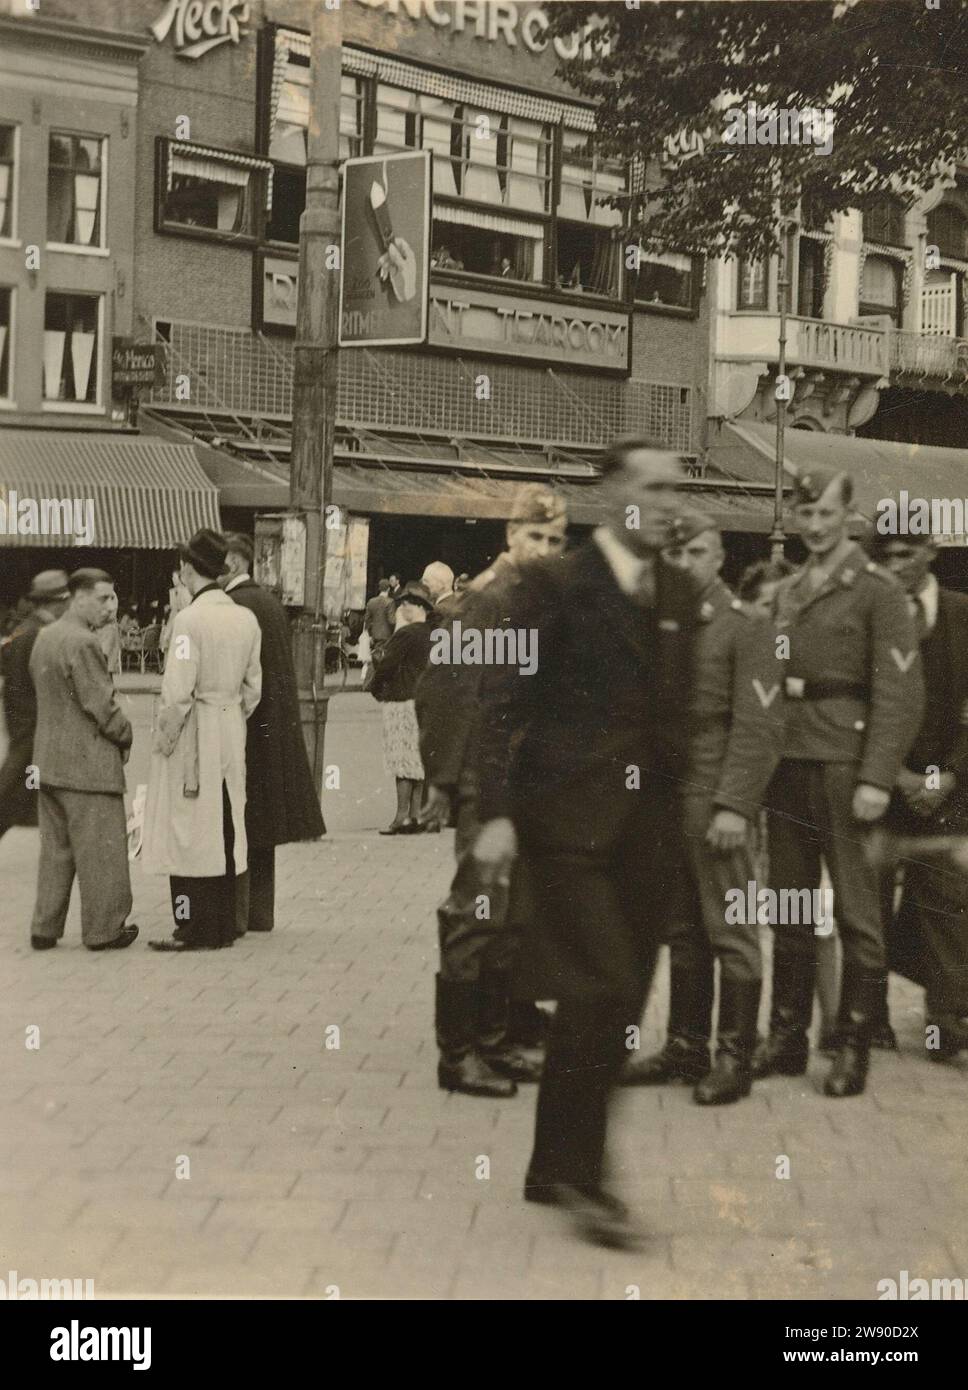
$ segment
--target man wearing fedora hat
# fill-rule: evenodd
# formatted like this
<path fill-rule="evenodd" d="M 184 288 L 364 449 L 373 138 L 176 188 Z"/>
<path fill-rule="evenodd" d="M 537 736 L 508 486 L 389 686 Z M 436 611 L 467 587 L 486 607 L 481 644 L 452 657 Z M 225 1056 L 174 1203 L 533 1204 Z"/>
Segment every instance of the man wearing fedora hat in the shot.
<path fill-rule="evenodd" d="M 154 735 L 145 824 L 144 861 L 148 872 L 168 873 L 175 930 L 170 940 L 149 942 L 153 949 L 175 953 L 230 947 L 236 931 L 235 876 L 247 870 L 247 845 L 245 825 L 246 775 L 246 721 L 261 700 L 260 629 L 254 614 L 225 595 L 216 580 L 225 572 L 226 542 L 217 532 L 202 528 L 181 549 L 180 581 L 193 599 L 174 619 Z"/>
<path fill-rule="evenodd" d="M 7 757 L 0 770 L 0 837 L 12 826 L 35 826 L 37 822 L 37 791 L 28 784 L 27 768 L 31 763 L 37 712 L 35 691 L 29 672 L 29 662 L 38 633 L 62 614 L 69 598 L 68 577 L 64 570 L 48 570 L 35 575 L 26 599 L 32 609 L 0 645 L 0 671 L 3 677 L 3 704 L 9 743 Z"/>

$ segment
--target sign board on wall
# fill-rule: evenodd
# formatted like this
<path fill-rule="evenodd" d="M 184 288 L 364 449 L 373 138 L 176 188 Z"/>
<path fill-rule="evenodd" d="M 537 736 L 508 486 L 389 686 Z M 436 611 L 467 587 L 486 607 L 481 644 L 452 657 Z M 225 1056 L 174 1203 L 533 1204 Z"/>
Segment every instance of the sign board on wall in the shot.
<path fill-rule="evenodd" d="M 257 582 L 274 592 L 284 605 L 302 608 L 304 601 L 306 538 L 305 518 L 292 514 L 264 514 L 256 516 L 253 575 Z"/>
<path fill-rule="evenodd" d="M 187 59 L 198 59 L 213 49 L 227 43 L 238 44 L 245 35 L 250 18 L 250 0 L 168 0 L 158 18 L 150 27 L 157 43 L 162 43 L 170 36 L 175 55 Z"/>
<path fill-rule="evenodd" d="M 112 388 L 137 386 L 158 387 L 163 386 L 166 363 L 164 347 L 159 344 L 135 344 L 117 336 L 112 343 Z"/>
<path fill-rule="evenodd" d="M 428 150 L 389 156 L 372 156 L 350 159 L 343 164 L 342 235 L 342 273 L 340 282 L 339 341 L 341 346 L 395 346 L 424 343 L 427 331 L 431 188 L 431 164 Z"/>
<path fill-rule="evenodd" d="M 551 303 L 474 290 L 433 289 L 431 296 L 429 344 L 469 352 L 494 353 L 544 362 L 625 372 L 629 369 L 629 315 L 623 312 Z"/>
<path fill-rule="evenodd" d="M 257 263 L 260 282 L 257 286 L 256 304 L 261 304 L 261 323 L 257 322 L 256 327 L 263 327 L 295 329 L 298 291 L 298 261 L 265 253 Z"/>

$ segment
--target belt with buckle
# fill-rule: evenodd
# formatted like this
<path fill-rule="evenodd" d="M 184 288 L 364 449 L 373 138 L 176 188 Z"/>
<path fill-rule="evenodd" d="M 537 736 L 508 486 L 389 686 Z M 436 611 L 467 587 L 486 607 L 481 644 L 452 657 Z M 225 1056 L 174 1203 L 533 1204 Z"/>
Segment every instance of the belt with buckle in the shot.
<path fill-rule="evenodd" d="M 865 700 L 869 697 L 869 688 L 861 683 L 837 680 L 823 681 L 814 681 L 789 676 L 784 679 L 785 693 L 788 699 L 811 701 L 834 698 L 847 698 Z"/>

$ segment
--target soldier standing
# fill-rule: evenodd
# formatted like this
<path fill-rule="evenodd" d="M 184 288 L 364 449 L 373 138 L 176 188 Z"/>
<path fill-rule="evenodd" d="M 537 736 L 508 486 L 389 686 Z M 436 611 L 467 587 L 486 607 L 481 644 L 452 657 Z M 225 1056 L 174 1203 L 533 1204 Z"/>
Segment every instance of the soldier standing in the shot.
<path fill-rule="evenodd" d="M 770 877 L 773 889 L 820 890 L 822 857 L 830 870 L 844 955 L 836 1056 L 823 1090 L 832 1097 L 862 1093 L 869 1063 L 870 1036 L 883 992 L 886 969 L 884 934 L 877 871 L 866 851 L 871 826 L 885 814 L 900 767 L 917 731 L 923 707 L 923 685 L 915 626 L 902 588 L 849 538 L 848 525 L 852 486 L 845 472 L 819 466 L 803 474 L 796 483 L 795 511 L 809 561 L 778 587 L 775 605 L 777 656 L 789 658 L 786 678 L 787 714 L 784 755 L 768 792 Z M 804 921 L 778 924 L 774 932 L 773 991 L 769 1037 L 758 1054 L 755 1075 L 801 1075 L 806 1071 L 815 974 L 813 925 Z"/>
<path fill-rule="evenodd" d="M 692 723 L 686 778 L 679 789 L 688 875 L 685 910 L 674 912 L 666 935 L 670 948 L 670 1004 L 666 1043 L 659 1053 L 627 1066 L 622 1081 L 627 1085 L 656 1085 L 681 1080 L 695 1084 L 694 1099 L 701 1105 L 728 1104 L 749 1094 L 762 978 L 758 924 L 727 924 L 725 909 L 728 890 L 745 887 L 755 877 L 749 843 L 762 798 L 781 753 L 783 700 L 771 625 L 737 600 L 718 574 L 725 558 L 720 533 L 707 516 L 696 514 L 676 518 L 672 524 L 673 543 L 662 558 L 693 576 L 701 603 L 691 707 Z M 710 1048 L 715 958 L 721 963 L 716 1066 L 710 1069 Z"/>
<path fill-rule="evenodd" d="M 513 944 L 506 931 L 508 884 L 484 886 L 472 849 L 479 830 L 477 748 L 480 688 L 484 667 L 453 662 L 431 663 L 416 690 L 421 753 L 430 795 L 422 817 L 447 823 L 452 803 L 456 811 L 455 848 L 458 866 L 448 897 L 439 909 L 440 971 L 437 977 L 436 1028 L 440 1057 L 439 1084 L 472 1096 L 508 1097 L 515 1093 L 517 1081 L 538 1081 L 541 1064 L 512 1048 L 510 1044 L 538 1045 L 534 1004 L 510 1002 L 509 974 Z M 483 632 L 506 625 L 510 601 L 527 563 L 563 552 L 567 522 L 564 505 L 552 490 L 537 483 L 520 487 L 507 528 L 508 549 L 464 590 L 447 616 L 453 620 L 450 630 Z M 481 915 L 482 894 L 487 900 L 487 916 Z"/>

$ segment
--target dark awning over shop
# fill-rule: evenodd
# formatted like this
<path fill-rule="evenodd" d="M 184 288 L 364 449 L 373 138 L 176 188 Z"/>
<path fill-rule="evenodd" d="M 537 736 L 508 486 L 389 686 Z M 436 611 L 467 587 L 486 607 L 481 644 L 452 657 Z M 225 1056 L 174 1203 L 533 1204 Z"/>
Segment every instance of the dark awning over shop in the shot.
<path fill-rule="evenodd" d="M 784 435 L 784 466 L 788 483 L 799 473 L 821 464 L 844 469 L 852 478 L 854 489 L 853 510 L 871 521 L 877 514 L 877 502 L 906 491 L 911 498 L 968 498 L 968 449 L 916 445 L 789 428 Z M 772 481 L 776 431 L 772 425 L 731 423 L 723 426 L 717 441 L 708 451 L 707 478 L 716 472 L 726 478 L 755 482 Z"/>
<path fill-rule="evenodd" d="M 0 546 L 60 547 L 77 544 L 101 548 L 171 549 L 202 527 L 220 528 L 219 493 L 200 466 L 193 446 L 120 435 L 64 431 L 0 429 Z M 86 534 L 89 518 L 93 535 Z"/>

